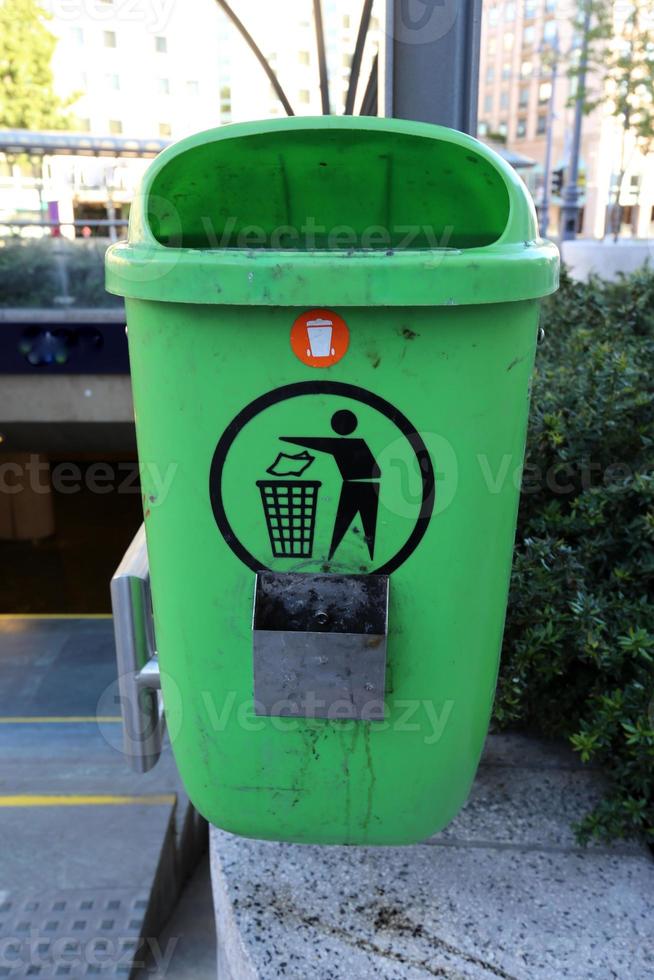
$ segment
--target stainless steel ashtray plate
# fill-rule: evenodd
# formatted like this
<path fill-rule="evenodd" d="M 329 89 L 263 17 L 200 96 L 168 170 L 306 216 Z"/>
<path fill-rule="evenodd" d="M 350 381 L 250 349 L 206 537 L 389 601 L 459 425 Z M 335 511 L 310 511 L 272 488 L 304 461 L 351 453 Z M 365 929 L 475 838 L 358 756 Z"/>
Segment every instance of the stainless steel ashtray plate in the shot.
<path fill-rule="evenodd" d="M 383 720 L 387 643 L 389 578 L 383 575 L 325 575 L 261 572 L 256 575 L 253 623 L 253 644 L 255 712 L 259 715 L 313 718 Z"/>

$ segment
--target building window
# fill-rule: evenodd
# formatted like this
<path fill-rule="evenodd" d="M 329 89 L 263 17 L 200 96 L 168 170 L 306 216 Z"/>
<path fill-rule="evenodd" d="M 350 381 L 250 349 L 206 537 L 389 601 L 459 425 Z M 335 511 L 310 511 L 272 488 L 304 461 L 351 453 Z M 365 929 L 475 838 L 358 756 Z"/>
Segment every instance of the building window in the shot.
<path fill-rule="evenodd" d="M 159 78 L 157 84 L 158 93 L 161 95 L 170 95 L 170 80 L 167 78 Z"/>
<path fill-rule="evenodd" d="M 370 28 L 371 32 L 377 32 L 379 29 L 379 18 L 372 16 L 370 22 Z"/>
<path fill-rule="evenodd" d="M 530 61 L 523 61 L 521 67 L 521 73 L 522 77 L 529 77 L 533 72 L 533 63 Z"/>
<path fill-rule="evenodd" d="M 554 13 L 557 8 L 557 0 L 546 0 L 545 9 L 547 13 Z"/>
<path fill-rule="evenodd" d="M 78 27 L 71 28 L 71 38 L 74 44 L 79 47 L 83 46 L 84 42 L 84 33 L 82 28 Z"/>
<path fill-rule="evenodd" d="M 484 111 L 487 113 L 491 113 L 493 109 L 493 98 L 492 94 L 486 94 L 484 101 Z"/>
<path fill-rule="evenodd" d="M 485 136 L 488 132 L 488 123 L 484 121 L 480 121 L 478 124 L 478 136 Z"/>
<path fill-rule="evenodd" d="M 515 21 L 516 11 L 516 6 L 515 2 L 511 2 L 506 4 L 505 9 L 505 21 L 510 22 Z"/>
<path fill-rule="evenodd" d="M 308 104 L 310 101 L 310 94 L 309 90 L 303 89 L 299 91 L 299 100 L 301 103 Z"/>
<path fill-rule="evenodd" d="M 351 20 L 350 15 L 344 15 L 343 18 L 343 26 L 345 29 L 349 29 L 351 25 Z"/>
<path fill-rule="evenodd" d="M 343 67 L 350 68 L 352 64 L 352 56 L 349 52 L 342 55 L 342 63 Z"/>
<path fill-rule="evenodd" d="M 529 103 L 529 99 L 530 91 L 528 87 L 524 87 L 520 89 L 519 98 L 519 107 L 524 108 L 528 107 Z"/>
<path fill-rule="evenodd" d="M 549 43 L 553 43 L 556 39 L 557 35 L 557 26 L 556 21 L 552 20 L 545 21 L 543 36 L 545 41 Z"/>
<path fill-rule="evenodd" d="M 185 85 L 186 93 L 191 96 L 199 96 L 199 82 L 196 80 L 188 80 Z"/>
<path fill-rule="evenodd" d="M 547 103 L 551 97 L 552 91 L 552 82 L 542 82 L 539 87 L 539 103 Z"/>
<path fill-rule="evenodd" d="M 507 121 L 500 121 L 498 128 L 498 132 L 501 136 L 506 137 L 507 133 Z"/>
<path fill-rule="evenodd" d="M 499 11 L 497 7 L 491 7 L 488 11 L 488 22 L 490 27 L 494 27 L 497 26 L 499 18 Z"/>
<path fill-rule="evenodd" d="M 516 133 L 516 138 L 525 138 L 527 133 L 527 121 L 524 117 L 517 120 Z"/>
<path fill-rule="evenodd" d="M 103 31 L 103 41 L 104 47 L 109 48 L 116 48 L 117 44 L 117 39 L 115 31 Z"/>
<path fill-rule="evenodd" d="M 155 51 L 158 53 L 167 53 L 168 47 L 167 42 L 167 38 L 164 36 L 156 36 L 154 40 L 155 42 Z"/>
<path fill-rule="evenodd" d="M 525 0 L 524 5 L 524 19 L 530 19 L 536 16 L 537 10 L 537 4 L 536 0 Z"/>
<path fill-rule="evenodd" d="M 120 79 L 118 74 L 110 73 L 105 76 L 105 81 L 107 88 L 116 91 L 120 91 Z"/>
<path fill-rule="evenodd" d="M 504 50 L 512 50 L 514 43 L 515 38 L 513 32 L 508 32 L 504 34 L 503 40 L 503 44 Z"/>
<path fill-rule="evenodd" d="M 488 56 L 494 56 L 497 51 L 497 37 L 492 37 L 488 42 Z"/>
<path fill-rule="evenodd" d="M 510 79 L 512 72 L 512 66 L 511 62 L 504 62 L 502 68 L 502 79 L 506 80 Z"/>
<path fill-rule="evenodd" d="M 546 133 L 547 129 L 547 115 L 542 113 L 537 116 L 537 134 L 542 135 Z"/>
<path fill-rule="evenodd" d="M 166 122 L 161 122 L 158 124 L 159 134 L 160 137 L 167 137 L 171 136 L 172 132 L 172 128 L 170 123 Z"/>
<path fill-rule="evenodd" d="M 310 65 L 310 53 L 307 51 L 299 51 L 298 56 L 299 63 L 303 65 Z"/>
<path fill-rule="evenodd" d="M 532 24 L 524 28 L 523 33 L 523 46 L 533 46 L 535 39 L 535 28 Z"/>
<path fill-rule="evenodd" d="M 115 120 L 109 120 L 109 130 L 110 134 L 115 135 L 119 135 L 123 133 L 123 128 L 122 121 L 113 119 Z"/>
<path fill-rule="evenodd" d="M 81 131 L 86 132 L 90 132 L 91 128 L 91 123 L 89 118 L 78 118 L 77 121 L 78 127 Z"/>
<path fill-rule="evenodd" d="M 508 109 L 509 105 L 509 94 L 508 90 L 503 90 L 500 95 L 500 109 Z"/>
<path fill-rule="evenodd" d="M 495 69 L 493 65 L 488 65 L 486 73 L 486 81 L 489 83 L 493 82 L 495 77 Z"/>

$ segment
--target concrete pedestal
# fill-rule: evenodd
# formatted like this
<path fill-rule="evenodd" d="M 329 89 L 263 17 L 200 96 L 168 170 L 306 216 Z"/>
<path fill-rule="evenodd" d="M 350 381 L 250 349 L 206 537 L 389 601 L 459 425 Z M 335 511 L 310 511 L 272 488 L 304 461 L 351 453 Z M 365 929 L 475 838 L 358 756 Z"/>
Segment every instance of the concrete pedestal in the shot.
<path fill-rule="evenodd" d="M 654 978 L 654 952 L 651 929 L 654 918 L 654 862 L 646 847 L 636 844 L 582 849 L 576 844 L 569 823 L 583 814 L 602 790 L 599 773 L 581 766 L 567 749 L 517 736 L 491 736 L 468 805 L 446 831 L 423 844 L 407 848 L 318 847 L 250 841 L 211 829 L 212 874 L 218 938 L 220 980 L 268 980 L 278 976 L 296 980 L 422 980 L 439 976 L 455 980 L 606 980 L 617 977 Z"/>

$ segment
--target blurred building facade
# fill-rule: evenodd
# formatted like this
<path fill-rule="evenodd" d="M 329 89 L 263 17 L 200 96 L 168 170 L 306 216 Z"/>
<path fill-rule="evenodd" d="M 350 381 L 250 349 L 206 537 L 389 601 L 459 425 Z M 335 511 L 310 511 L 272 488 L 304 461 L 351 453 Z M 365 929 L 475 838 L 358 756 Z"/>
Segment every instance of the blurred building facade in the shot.
<path fill-rule="evenodd" d="M 56 92 L 63 100 L 73 99 L 68 110 L 76 118 L 78 134 L 87 134 L 95 146 L 98 139 L 173 141 L 197 131 L 233 122 L 284 115 L 284 110 L 252 52 L 214 0 L 42 0 L 49 17 L 48 28 L 57 38 L 52 64 Z M 0 159 L 0 226 L 30 234 L 14 221 L 51 216 L 54 201 L 64 236 L 73 237 L 80 232 L 66 221 L 109 221 L 125 213 L 147 161 L 88 153 L 83 156 L 39 154 L 27 165 L 24 159 Z M 322 112 L 313 8 L 310 0 L 285 0 L 282 7 L 265 0 L 234 0 L 233 6 L 272 65 L 297 115 Z M 343 112 L 360 15 L 359 6 L 345 0 L 323 0 L 323 16 L 332 112 Z M 361 68 L 360 98 L 373 61 L 380 27 L 374 12 Z M 106 225 L 96 230 L 106 235 Z"/>
<path fill-rule="evenodd" d="M 214 0 L 42 0 L 50 16 L 48 27 L 58 39 L 52 63 L 56 89 L 61 98 L 75 98 L 70 107 L 78 122 L 78 131 L 94 138 L 174 140 L 203 129 L 233 122 L 284 115 L 284 110 L 252 52 Z M 556 44 L 560 54 L 554 108 L 552 170 L 564 173 L 569 163 L 575 80 L 567 74 L 580 46 L 571 21 L 577 0 L 484 0 L 479 103 L 479 135 L 483 140 L 503 142 L 507 149 L 537 162 L 523 174 L 537 204 L 542 200 L 549 106 L 552 90 L 551 52 Z M 0 225 L 16 214 L 25 218 L 44 213 L 49 202 L 56 201 L 61 219 L 104 219 L 125 213 L 146 162 L 88 155 L 84 158 L 45 156 L 26 169 L 25 164 L 0 159 Z M 297 115 L 322 113 L 315 30 L 311 0 L 285 0 L 282 6 L 266 0 L 233 0 L 233 5 L 271 63 Z M 603 106 L 584 119 L 581 161 L 582 205 L 581 234 L 599 239 L 605 235 L 612 183 L 620 170 L 620 124 Z M 332 113 L 343 112 L 362 5 L 348 0 L 322 0 Z M 623 235 L 648 239 L 654 232 L 654 155 L 647 159 L 627 146 L 628 170 L 622 193 Z M 361 69 L 360 99 L 380 40 L 383 2 L 376 2 Z M 549 233 L 557 234 L 561 201 L 560 194 L 552 194 Z"/>
<path fill-rule="evenodd" d="M 128 3 L 123 0 L 44 0 L 51 17 L 49 28 L 58 38 L 53 64 L 57 90 L 62 97 L 80 93 L 71 107 L 84 130 L 95 134 L 176 139 L 218 124 L 281 115 L 284 111 L 247 45 L 214 0 L 142 0 Z M 265 0 L 233 0 L 232 4 L 276 72 L 297 115 L 321 113 L 314 21 L 311 0 L 285 0 L 282 6 Z M 361 5 L 347 0 L 323 0 L 323 17 L 333 112 L 343 112 Z M 374 13 L 361 75 L 366 79 L 380 26 Z"/>
<path fill-rule="evenodd" d="M 484 0 L 479 105 L 479 136 L 504 139 L 508 147 L 537 161 L 537 165 L 528 172 L 526 179 L 538 206 L 542 198 L 549 106 L 552 90 L 552 51 L 558 45 L 559 60 L 554 105 L 552 169 L 565 172 L 569 164 L 574 108 L 569 104 L 576 91 L 576 79 L 569 77 L 568 70 L 578 57 L 580 40 L 573 27 L 575 0 Z M 581 164 L 582 204 L 581 232 L 585 237 L 602 238 L 606 234 L 611 191 L 620 169 L 621 126 L 606 107 L 599 107 L 583 119 Z M 654 155 L 645 158 L 628 143 L 626 155 L 628 166 L 620 203 L 624 208 L 621 235 L 648 239 L 654 232 Z M 550 234 L 558 233 L 561 199 L 556 192 L 552 198 L 550 213 Z M 588 89 L 597 91 L 597 81 L 590 76 Z"/>

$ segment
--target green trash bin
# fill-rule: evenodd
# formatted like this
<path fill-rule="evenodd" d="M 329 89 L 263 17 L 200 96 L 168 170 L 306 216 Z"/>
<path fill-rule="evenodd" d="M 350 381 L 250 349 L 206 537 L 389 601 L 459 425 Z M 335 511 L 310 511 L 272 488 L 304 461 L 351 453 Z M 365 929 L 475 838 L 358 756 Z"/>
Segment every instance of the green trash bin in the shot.
<path fill-rule="evenodd" d="M 155 626 L 165 708 L 179 770 L 193 803 L 211 823 L 240 835 L 289 841 L 348 844 L 403 844 L 420 840 L 446 826 L 464 802 L 475 774 L 491 712 L 505 612 L 541 297 L 557 287 L 558 255 L 554 246 L 539 239 L 533 205 L 518 175 L 488 147 L 456 131 L 400 120 L 332 117 L 287 119 L 230 126 L 195 135 L 167 149 L 149 167 L 131 211 L 129 241 L 111 246 L 107 256 L 107 289 L 125 298 Z"/>

